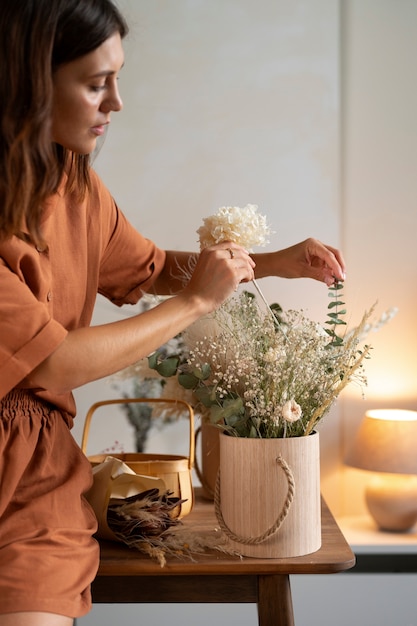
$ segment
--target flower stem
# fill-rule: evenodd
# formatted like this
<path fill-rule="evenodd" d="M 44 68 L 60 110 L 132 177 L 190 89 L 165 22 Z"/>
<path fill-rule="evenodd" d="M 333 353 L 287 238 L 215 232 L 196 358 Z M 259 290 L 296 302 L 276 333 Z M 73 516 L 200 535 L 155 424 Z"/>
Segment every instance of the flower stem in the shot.
<path fill-rule="evenodd" d="M 269 305 L 267 300 L 264 295 L 256 279 L 253 279 L 252 281 L 254 285 L 257 290 L 259 295 L 266 306 L 273 320 L 275 325 L 279 328 L 284 335 L 285 337 L 285 334 L 281 327 L 281 325 Z"/>

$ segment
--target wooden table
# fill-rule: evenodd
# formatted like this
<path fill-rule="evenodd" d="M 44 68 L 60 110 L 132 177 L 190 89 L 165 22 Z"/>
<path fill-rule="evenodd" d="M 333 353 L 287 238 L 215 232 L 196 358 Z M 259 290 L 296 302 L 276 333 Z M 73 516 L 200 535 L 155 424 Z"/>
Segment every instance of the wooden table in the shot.
<path fill-rule="evenodd" d="M 341 572 L 352 568 L 355 563 L 355 557 L 324 501 L 322 501 L 322 547 L 316 552 L 302 557 L 275 559 L 263 559 L 248 557 L 239 558 L 214 551 L 196 557 L 194 561 L 170 559 L 162 569 L 158 563 L 120 544 L 102 541 L 100 565 L 97 577 L 92 586 L 93 603 L 257 603 L 259 626 L 294 626 L 294 621 L 290 582 L 290 574 L 325 574 Z M 213 503 L 203 500 L 197 493 L 195 505 L 191 513 L 182 522 L 197 533 L 213 529 L 218 526 L 214 511 Z"/>

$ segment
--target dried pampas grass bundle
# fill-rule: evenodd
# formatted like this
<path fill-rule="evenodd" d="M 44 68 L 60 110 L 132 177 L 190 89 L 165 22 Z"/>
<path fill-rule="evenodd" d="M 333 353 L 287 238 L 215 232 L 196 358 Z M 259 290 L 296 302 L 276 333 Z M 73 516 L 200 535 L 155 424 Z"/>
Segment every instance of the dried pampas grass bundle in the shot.
<path fill-rule="evenodd" d="M 172 526 L 177 524 L 178 520 L 171 517 L 172 511 L 185 500 L 173 496 L 170 492 L 160 495 L 159 489 L 153 488 L 122 500 L 111 500 L 108 507 L 107 517 L 108 525 L 117 536 L 121 535 L 126 543 L 147 537 L 158 536 Z"/>
<path fill-rule="evenodd" d="M 172 492 L 161 493 L 155 488 L 121 500 L 111 500 L 108 507 L 107 522 L 109 527 L 120 541 L 157 561 L 162 568 L 166 563 L 167 557 L 193 559 L 193 555 L 201 554 L 210 549 L 231 554 L 226 545 L 228 539 L 217 529 L 199 534 L 183 527 L 180 520 L 171 516 L 174 509 L 184 501 L 172 496 Z"/>

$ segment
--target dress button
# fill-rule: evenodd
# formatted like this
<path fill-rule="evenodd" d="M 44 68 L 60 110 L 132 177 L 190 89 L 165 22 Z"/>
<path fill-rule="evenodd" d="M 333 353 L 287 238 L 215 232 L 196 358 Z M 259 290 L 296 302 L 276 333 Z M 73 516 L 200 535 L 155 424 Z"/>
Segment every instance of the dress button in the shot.
<path fill-rule="evenodd" d="M 52 293 L 50 290 L 47 294 L 47 301 L 51 301 L 52 297 Z"/>

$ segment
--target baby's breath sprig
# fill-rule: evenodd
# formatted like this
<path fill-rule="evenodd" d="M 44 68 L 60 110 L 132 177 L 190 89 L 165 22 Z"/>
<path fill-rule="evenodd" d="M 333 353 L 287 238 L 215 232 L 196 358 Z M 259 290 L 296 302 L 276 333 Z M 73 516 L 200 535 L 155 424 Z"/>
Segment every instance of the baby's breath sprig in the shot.
<path fill-rule="evenodd" d="M 370 357 L 371 346 L 361 341 L 376 325 L 368 322 L 374 311 L 374 307 L 365 313 L 359 325 L 340 337 L 336 331 L 346 324 L 342 318 L 346 313 L 341 295 L 342 284 L 337 283 L 331 289 L 327 328 L 310 320 L 300 311 L 283 311 L 279 305 L 271 305 L 275 320 L 261 309 L 254 295 L 246 291 L 228 300 L 204 321 L 200 329 L 194 326 L 183 335 L 186 352 L 168 360 L 162 352 L 157 352 L 148 359 L 149 366 L 163 376 L 175 380 L 178 386 L 192 393 L 194 407 L 204 418 L 237 437 L 276 438 L 305 436 L 312 432 L 327 413 L 338 396 L 347 385 L 354 382 L 361 387 L 367 386 L 363 362 Z"/>
<path fill-rule="evenodd" d="M 315 430 L 343 389 L 349 384 L 355 382 L 362 388 L 367 384 L 363 362 L 370 357 L 371 346 L 361 342 L 371 330 L 376 330 L 396 313 L 394 309 L 386 313 L 377 324 L 369 321 L 375 307 L 365 313 L 359 325 L 347 332 L 344 318 L 346 311 L 342 295 L 343 283 L 337 280 L 329 289 L 330 302 L 327 308 L 327 317 L 323 326 L 309 319 L 300 311 L 284 310 L 277 304 L 269 305 L 255 279 L 253 284 L 266 307 L 266 311 L 254 294 L 244 291 L 228 299 L 213 313 L 194 324 L 182 334 L 182 349 L 169 355 L 160 350 L 148 357 L 148 367 L 168 380 L 165 389 L 169 386 L 171 398 L 175 384 L 192 396 L 191 403 L 204 419 L 216 424 L 231 435 L 250 438 L 277 438 L 306 436 Z M 265 245 L 270 230 L 264 217 L 257 214 L 257 205 L 248 205 L 242 209 L 238 207 L 223 207 L 214 215 L 204 220 L 203 225 L 198 231 L 201 248 L 226 241 L 233 241 L 249 250 L 255 245 Z"/>

